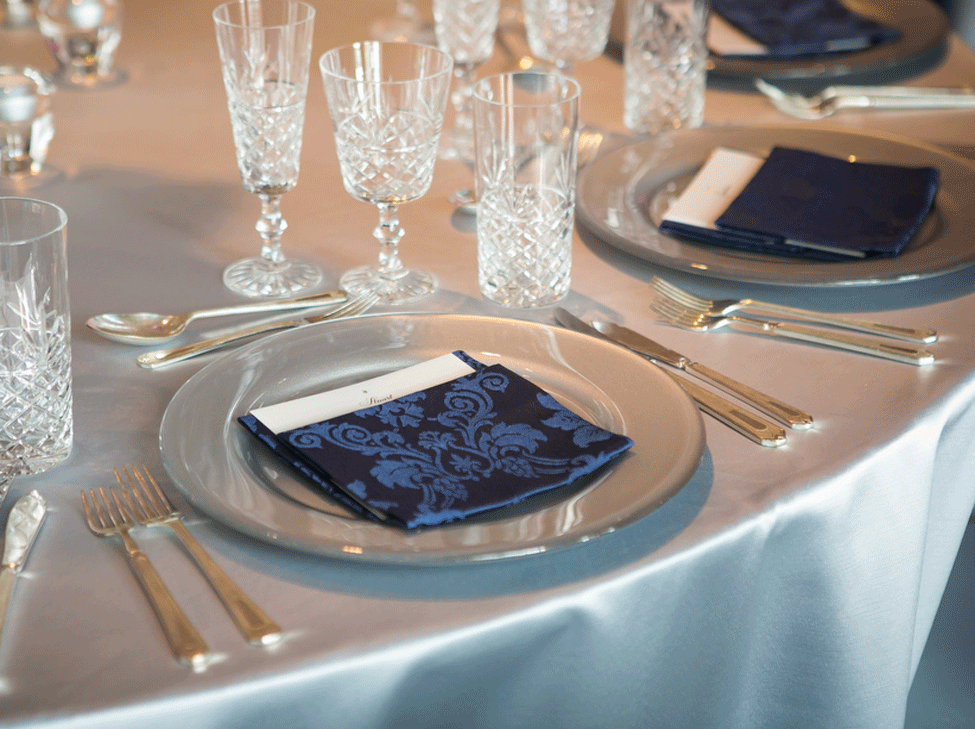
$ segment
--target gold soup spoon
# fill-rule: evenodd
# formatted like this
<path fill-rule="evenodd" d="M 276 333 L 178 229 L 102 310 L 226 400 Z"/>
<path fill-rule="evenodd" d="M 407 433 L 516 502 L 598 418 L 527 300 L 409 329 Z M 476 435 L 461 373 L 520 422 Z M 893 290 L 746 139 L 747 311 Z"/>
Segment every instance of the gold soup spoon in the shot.
<path fill-rule="evenodd" d="M 219 317 L 243 314 L 284 311 L 342 303 L 349 299 L 345 291 L 334 290 L 296 298 L 264 301 L 190 312 L 185 314 L 159 314 L 142 312 L 125 314 L 107 313 L 91 317 L 86 323 L 88 327 L 106 338 L 125 343 L 145 345 L 154 344 L 172 339 L 182 333 L 190 322 L 196 319 Z"/>

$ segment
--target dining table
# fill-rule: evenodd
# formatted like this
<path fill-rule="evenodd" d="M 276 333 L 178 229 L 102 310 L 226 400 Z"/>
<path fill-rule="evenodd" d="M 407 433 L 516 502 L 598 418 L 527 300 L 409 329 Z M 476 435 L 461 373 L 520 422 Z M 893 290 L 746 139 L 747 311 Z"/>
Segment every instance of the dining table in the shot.
<path fill-rule="evenodd" d="M 583 319 L 613 320 L 814 415 L 814 428 L 789 431 L 786 445 L 763 448 L 707 415 L 672 427 L 701 440 L 692 466 L 665 496 L 647 505 L 645 474 L 631 466 L 673 456 L 667 422 L 634 434 L 633 456 L 590 492 L 624 489 L 641 507 L 589 532 L 583 514 L 556 502 L 567 524 L 543 527 L 568 538 L 522 534 L 530 549 L 474 547 L 413 555 L 394 546 L 408 534 L 381 524 L 388 550 L 329 549 L 335 537 L 317 530 L 315 509 L 286 495 L 237 488 L 222 452 L 251 443 L 210 388 L 247 388 L 248 362 L 270 351 L 296 354 L 281 367 L 329 370 L 355 333 L 346 322 L 324 322 L 150 371 L 135 362 L 142 348 L 104 339 L 84 324 L 103 312 L 183 312 L 244 302 L 221 284 L 223 267 L 258 250 L 258 200 L 244 189 L 238 173 L 212 18 L 213 0 L 127 2 L 116 60 L 122 82 L 93 90 L 58 88 L 52 103 L 55 131 L 41 179 L 2 190 L 55 203 L 67 212 L 75 441 L 69 458 L 47 472 L 14 478 L 0 516 L 22 495 L 37 489 L 49 510 L 13 592 L 0 646 L 0 726 L 44 729 L 190 727 L 893 727 L 902 726 L 914 676 L 975 501 L 975 231 L 941 223 L 973 250 L 959 265 L 890 280 L 798 281 L 717 272 L 633 255 L 581 218 L 585 200 L 577 201 L 570 292 L 559 305 Z M 626 392 L 604 405 L 619 425 L 663 406 L 640 388 L 640 375 L 681 408 L 691 402 L 637 356 L 556 326 L 553 307 L 515 310 L 485 301 L 478 289 L 476 219 L 448 201 L 453 190 L 473 187 L 473 169 L 459 160 L 438 160 L 430 191 L 400 208 L 403 262 L 437 275 L 439 290 L 404 306 L 378 305 L 356 321 L 360 334 L 415 325 L 447 353 L 472 331 L 504 341 L 531 340 L 519 364 L 531 376 L 533 352 L 544 372 L 576 365 L 558 360 L 560 343 L 595 358 L 589 390 L 614 392 L 613 361 L 626 364 Z M 623 76 L 619 58 L 610 53 L 573 69 L 581 85 L 580 122 L 604 136 L 598 160 L 697 134 L 829 134 L 894 149 L 920 150 L 973 184 L 951 191 L 960 210 L 975 204 L 975 110 L 846 110 L 816 122 L 786 117 L 748 83 L 707 87 L 704 128 L 639 138 L 622 126 Z M 311 2 L 317 11 L 298 185 L 282 198 L 285 255 L 314 262 L 324 270 L 323 288 L 336 288 L 342 272 L 376 259 L 375 209 L 344 191 L 317 60 L 329 48 L 369 38 L 373 22 L 394 12 L 393 1 Z M 245 641 L 179 543 L 166 531 L 136 526 L 132 533 L 211 650 L 206 664 L 191 669 L 174 658 L 118 540 L 97 538 L 86 525 L 80 493 L 115 484 L 112 468 L 146 464 L 216 563 L 282 628 L 281 640 L 265 647 Z M 697 332 L 666 324 L 649 308 L 654 275 L 709 299 L 748 298 L 938 331 L 933 364 L 918 366 L 812 344 L 732 331 Z M 899 85 L 938 87 L 971 86 L 975 52 L 949 32 L 935 62 L 891 76 Z M 0 64 L 56 68 L 36 28 L 0 28 Z M 513 29 L 478 75 L 525 66 L 527 46 Z M 402 350 L 377 348 L 354 358 L 375 374 L 394 367 Z M 280 508 L 295 516 L 285 529 L 263 528 L 261 510 Z M 194 322 L 179 344 L 236 321 Z M 507 517 L 504 511 L 465 527 L 473 535 Z M 196 449 L 201 468 L 180 461 L 182 448 Z M 514 24 L 518 6 L 503 2 L 502 23 Z M 289 390 L 286 377 L 263 385 Z"/>

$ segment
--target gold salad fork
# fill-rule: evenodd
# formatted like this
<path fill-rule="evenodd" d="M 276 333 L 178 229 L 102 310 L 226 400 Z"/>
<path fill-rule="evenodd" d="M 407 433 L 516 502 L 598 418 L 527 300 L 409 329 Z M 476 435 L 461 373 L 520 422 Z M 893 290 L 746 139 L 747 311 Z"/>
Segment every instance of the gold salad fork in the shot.
<path fill-rule="evenodd" d="M 667 322 L 686 329 L 701 331 L 709 331 L 726 326 L 769 336 L 799 340 L 916 365 L 931 364 L 935 358 L 929 351 L 889 341 L 874 340 L 838 331 L 828 331 L 789 322 L 779 322 L 755 317 L 724 314 L 711 315 L 687 308 L 665 297 L 657 297 L 651 300 L 650 308 Z"/>
<path fill-rule="evenodd" d="M 141 473 L 136 466 L 123 467 L 124 482 L 118 468 L 113 471 L 121 489 L 122 496 L 130 512 L 140 524 L 148 526 L 168 526 L 179 538 L 199 567 L 247 640 L 254 645 L 271 645 L 281 638 L 281 630 L 231 579 L 215 562 L 186 528 L 181 520 L 182 515 L 171 503 L 144 464 Z"/>
<path fill-rule="evenodd" d="M 117 494 L 110 488 L 111 500 L 107 497 L 104 489 L 99 487 L 97 491 L 89 489 L 90 501 L 83 490 L 81 494 L 85 516 L 90 529 L 94 534 L 104 537 L 117 536 L 121 538 L 128 558 L 157 616 L 172 650 L 181 662 L 194 667 L 201 667 L 207 660 L 208 646 L 178 605 L 150 562 L 129 533 L 133 524 Z"/>
<path fill-rule="evenodd" d="M 141 367 L 151 369 L 178 362 L 218 349 L 232 342 L 259 334 L 298 327 L 309 324 L 348 318 L 364 313 L 379 301 L 379 296 L 371 293 L 355 298 L 351 298 L 343 305 L 322 314 L 302 318 L 266 323 L 240 330 L 224 335 L 169 349 L 162 349 L 142 354 L 137 357 L 137 362 Z"/>
<path fill-rule="evenodd" d="M 931 343 L 937 340 L 937 332 L 928 328 L 912 328 L 860 320 L 844 316 L 818 312 L 750 299 L 730 299 L 712 300 L 701 298 L 687 292 L 665 279 L 655 276 L 651 279 L 651 287 L 655 293 L 673 301 L 686 309 L 694 310 L 707 315 L 722 315 L 744 310 L 749 310 L 781 315 L 790 318 L 820 324 L 824 324 L 851 330 L 908 341 Z"/>

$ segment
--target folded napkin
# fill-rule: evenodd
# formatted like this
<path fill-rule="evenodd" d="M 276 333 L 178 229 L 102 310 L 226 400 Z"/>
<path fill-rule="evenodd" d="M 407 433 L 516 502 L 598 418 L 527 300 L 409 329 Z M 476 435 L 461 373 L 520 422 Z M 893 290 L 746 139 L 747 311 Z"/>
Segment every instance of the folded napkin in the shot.
<path fill-rule="evenodd" d="M 778 57 L 800 57 L 861 50 L 879 43 L 895 40 L 901 36 L 899 32 L 855 13 L 838 0 L 712 0 L 712 10 L 733 26 L 763 46 L 767 55 Z"/>
<path fill-rule="evenodd" d="M 452 355 L 469 365 L 473 372 L 380 404 L 275 433 L 254 411 L 240 418 L 241 424 L 267 444 L 276 454 L 341 501 L 367 515 L 408 528 L 443 524 L 481 512 L 517 503 L 530 496 L 568 484 L 592 472 L 630 448 L 633 441 L 592 424 L 559 404 L 552 396 L 501 365 L 485 366 L 460 351 Z"/>
<path fill-rule="evenodd" d="M 700 241 L 745 250 L 825 260 L 897 256 L 916 233 L 931 208 L 939 183 L 939 170 L 929 167 L 914 167 L 856 162 L 798 149 L 774 147 L 766 160 L 739 151 L 718 149 L 663 218 L 660 229 Z"/>

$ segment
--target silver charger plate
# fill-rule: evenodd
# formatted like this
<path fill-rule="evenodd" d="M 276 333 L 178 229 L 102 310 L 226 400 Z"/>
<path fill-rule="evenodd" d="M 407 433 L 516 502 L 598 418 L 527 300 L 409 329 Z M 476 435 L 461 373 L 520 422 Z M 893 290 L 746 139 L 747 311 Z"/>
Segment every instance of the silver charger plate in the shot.
<path fill-rule="evenodd" d="M 437 314 L 373 316 L 309 326 L 262 339 L 210 363 L 183 385 L 166 408 L 160 431 L 160 450 L 168 474 L 195 507 L 235 530 L 272 544 L 317 555 L 383 563 L 431 564 L 496 559 L 532 554 L 587 541 L 631 523 L 662 505 L 689 481 L 704 455 L 704 429 L 696 406 L 672 379 L 642 357 L 599 339 L 540 324 L 499 318 Z M 584 482 L 528 499 L 524 503 L 442 527 L 414 531 L 378 524 L 334 508 L 235 421 L 254 408 L 361 381 L 458 349 L 486 363 L 502 363 L 546 390 L 566 406 L 600 426 L 631 437 L 636 445 L 626 454 Z"/>
<path fill-rule="evenodd" d="M 975 165 L 931 145 L 893 136 L 827 130 L 810 127 L 719 127 L 677 131 L 610 152 L 587 167 L 580 176 L 577 199 L 577 219 L 599 239 L 624 252 L 674 270 L 734 281 L 795 286 L 834 286 L 882 284 L 934 277 L 975 264 L 975 248 L 969 240 L 975 219 L 975 206 L 971 206 L 971 192 L 975 187 Z M 905 250 L 897 257 L 828 262 L 746 252 L 699 243 L 660 232 L 658 226 L 662 212 L 718 145 L 765 156 L 775 145 L 795 147 L 860 161 L 911 166 L 932 166 L 941 170 L 940 184 L 931 213 Z"/>
<path fill-rule="evenodd" d="M 726 85 L 739 84 L 750 89 L 755 79 L 760 78 L 792 90 L 813 91 L 834 83 L 878 84 L 917 75 L 937 64 L 942 59 L 950 32 L 948 17 L 935 2 L 860 0 L 844 0 L 851 10 L 901 32 L 898 39 L 853 52 L 829 54 L 815 57 L 777 59 L 770 57 L 728 57 L 712 54 L 709 59 L 709 80 Z"/>

